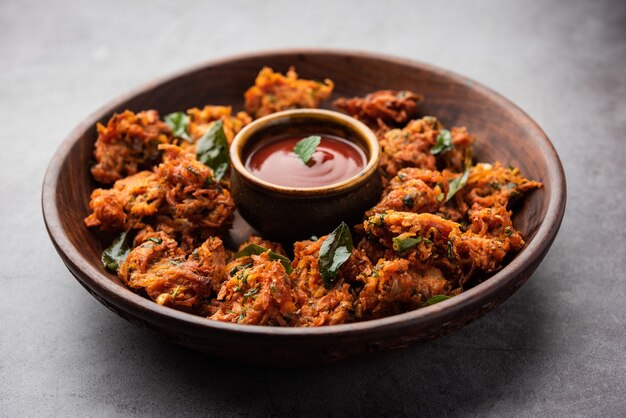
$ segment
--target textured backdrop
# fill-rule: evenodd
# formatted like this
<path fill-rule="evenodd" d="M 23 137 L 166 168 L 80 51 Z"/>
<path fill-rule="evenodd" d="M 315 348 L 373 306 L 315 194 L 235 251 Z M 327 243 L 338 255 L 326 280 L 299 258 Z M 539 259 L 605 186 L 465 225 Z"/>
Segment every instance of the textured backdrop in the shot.
<path fill-rule="evenodd" d="M 4 296 L 0 301 L 0 416 L 231 415 L 239 416 L 370 415 L 380 412 L 397 415 L 626 416 L 626 276 L 626 199 L 624 175 L 626 164 L 626 1 L 483 1 L 477 2 L 327 1 L 305 2 L 83 1 L 37 2 L 0 0 L 0 179 L 0 281 Z M 45 169 L 58 144 L 81 119 L 112 98 L 151 79 L 206 60 L 246 52 L 285 47 L 328 47 L 374 51 L 425 61 L 476 79 L 511 99 L 533 117 L 550 136 L 562 158 L 568 181 L 568 206 L 560 234 L 534 277 L 499 309 L 454 334 L 417 347 L 364 360 L 305 370 L 278 370 L 226 362 L 171 345 L 113 315 L 84 291 L 66 270 L 47 237 L 40 209 L 40 189 Z"/>

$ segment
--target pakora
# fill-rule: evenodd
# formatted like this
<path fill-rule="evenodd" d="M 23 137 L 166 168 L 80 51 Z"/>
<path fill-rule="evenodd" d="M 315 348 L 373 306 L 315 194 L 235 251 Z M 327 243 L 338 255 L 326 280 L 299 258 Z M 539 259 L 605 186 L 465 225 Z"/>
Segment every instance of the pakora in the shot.
<path fill-rule="evenodd" d="M 510 255 L 524 247 L 524 237 L 512 224 L 516 200 L 529 191 L 542 187 L 542 183 L 525 178 L 518 169 L 500 164 L 474 163 L 473 146 L 476 139 L 464 126 L 445 128 L 435 116 L 421 115 L 418 106 L 424 97 L 411 91 L 379 90 L 362 97 L 336 99 L 333 105 L 375 129 L 382 150 L 379 171 L 385 188 L 377 204 L 363 214 L 362 222 L 350 229 L 346 224 L 327 235 L 293 243 L 292 249 L 254 234 L 236 248 L 228 237 L 236 208 L 230 194 L 227 174 L 196 154 L 196 143 L 221 120 L 223 149 L 245 125 L 254 119 L 285 109 L 317 107 L 332 94 L 334 82 L 300 79 L 292 67 L 285 76 L 265 67 L 244 95 L 246 112 L 233 113 L 232 107 L 209 105 L 175 114 L 185 125 L 171 127 L 153 110 L 115 114 L 106 125 L 98 124 L 94 154 L 97 163 L 90 169 L 95 180 L 107 186 L 92 191 L 85 226 L 122 234 L 103 255 L 103 262 L 131 289 L 160 304 L 214 320 L 242 324 L 296 327 L 326 326 L 379 318 L 420 308 L 458 294 L 502 268 Z"/>

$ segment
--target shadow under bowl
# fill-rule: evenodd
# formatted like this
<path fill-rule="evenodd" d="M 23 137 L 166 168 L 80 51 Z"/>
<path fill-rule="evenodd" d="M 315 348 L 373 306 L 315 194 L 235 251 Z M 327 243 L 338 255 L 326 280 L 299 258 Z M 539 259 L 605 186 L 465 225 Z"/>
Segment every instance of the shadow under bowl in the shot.
<path fill-rule="evenodd" d="M 424 63 L 363 52 L 320 50 L 289 50 L 246 55 L 207 63 L 164 79 L 155 81 L 102 107 L 79 124 L 62 143 L 50 163 L 43 184 L 42 199 L 43 213 L 47 229 L 55 248 L 72 274 L 98 301 L 133 324 L 150 330 L 170 341 L 218 356 L 251 363 L 286 366 L 318 364 L 411 345 L 440 336 L 464 325 L 494 309 L 525 283 L 543 259 L 556 236 L 563 217 L 566 199 L 565 177 L 558 155 L 544 132 L 528 115 L 502 96 L 469 79 Z M 134 110 L 155 109 L 164 114 L 209 104 L 231 104 L 236 109 L 243 109 L 243 92 L 253 83 L 260 69 L 266 65 L 281 73 L 294 65 L 301 77 L 311 79 L 332 78 L 336 87 L 332 98 L 361 95 L 380 89 L 413 90 L 426 96 L 420 110 L 422 114 L 436 116 L 446 126 L 466 126 L 478 139 L 475 148 L 476 161 L 498 161 L 518 167 L 525 176 L 542 182 L 544 187 L 527 195 L 513 218 L 514 226 L 523 233 L 526 244 L 503 268 L 485 281 L 455 297 L 425 308 L 376 320 L 315 328 L 284 328 L 234 324 L 214 321 L 159 305 L 133 292 L 102 267 L 100 256 L 111 240 L 86 228 L 81 220 L 89 213 L 89 195 L 96 186 L 89 171 L 96 136 L 95 123 L 105 123 L 114 113 L 129 109 Z"/>

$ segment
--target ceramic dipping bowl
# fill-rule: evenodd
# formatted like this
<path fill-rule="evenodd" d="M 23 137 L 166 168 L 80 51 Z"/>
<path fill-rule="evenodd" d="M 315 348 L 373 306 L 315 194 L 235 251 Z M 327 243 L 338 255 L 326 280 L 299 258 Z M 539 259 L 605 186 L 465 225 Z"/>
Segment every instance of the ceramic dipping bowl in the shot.
<path fill-rule="evenodd" d="M 381 178 L 377 171 L 380 154 L 379 144 L 375 135 L 366 125 L 351 117 L 334 111 L 317 109 L 296 109 L 275 113 L 258 119 L 241 130 L 235 138 L 231 147 L 230 154 L 233 169 L 231 175 L 231 193 L 238 209 L 243 218 L 264 237 L 290 245 L 293 241 L 328 234 L 343 221 L 350 225 L 360 221 L 365 211 L 376 204 L 382 192 Z M 313 187 L 288 187 L 270 183 L 254 175 L 245 165 L 245 160 L 255 147 L 278 136 L 290 135 L 306 135 L 312 133 L 325 134 L 343 138 L 360 148 L 366 156 L 366 163 L 362 170 L 348 179 L 332 184 Z"/>

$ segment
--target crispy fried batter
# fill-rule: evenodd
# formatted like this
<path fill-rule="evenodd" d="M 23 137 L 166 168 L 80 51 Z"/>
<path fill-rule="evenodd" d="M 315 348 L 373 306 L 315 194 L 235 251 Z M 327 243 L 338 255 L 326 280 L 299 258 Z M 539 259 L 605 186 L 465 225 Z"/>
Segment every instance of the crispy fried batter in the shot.
<path fill-rule="evenodd" d="M 196 229 L 218 234 L 224 231 L 232 225 L 234 208 L 234 204 L 228 190 L 224 189 L 214 180 L 212 170 L 196 160 L 194 155 L 186 152 L 174 145 L 163 145 L 159 148 L 165 151 L 162 164 L 157 167 L 155 172 L 164 182 L 167 190 L 166 194 L 167 210 L 164 214 L 168 215 L 174 220 L 183 219 L 192 223 Z"/>
<path fill-rule="evenodd" d="M 395 129 L 388 131 L 380 141 L 381 151 L 381 155 L 380 166 L 383 171 L 383 175 L 387 178 L 393 178 L 403 167 L 417 167 L 431 170 L 435 170 L 435 156 L 431 154 L 430 150 L 435 145 L 437 136 L 442 127 L 436 118 L 428 116 L 421 119 L 411 121 L 404 129 Z"/>
<path fill-rule="evenodd" d="M 528 180 L 520 173 L 518 168 L 505 168 L 498 161 L 494 165 L 481 163 L 473 167 L 465 187 L 458 192 L 455 196 L 455 202 L 461 211 L 465 212 L 475 204 L 485 208 L 492 207 L 498 204 L 506 207 L 511 200 L 530 190 L 542 187 L 540 182 Z"/>
<path fill-rule="evenodd" d="M 318 264 L 320 250 L 328 235 L 315 241 L 294 242 L 293 270 L 289 275 L 281 262 L 270 258 L 270 253 L 234 258 L 234 251 L 225 248 L 221 239 L 233 222 L 234 203 L 228 190 L 228 181 L 216 182 L 211 169 L 195 159 L 194 144 L 217 121 L 222 119 L 228 142 L 252 119 L 285 109 L 317 106 L 333 92 L 333 81 L 320 82 L 300 79 L 292 68 L 285 76 L 265 67 L 245 95 L 247 112 L 233 114 L 230 106 L 208 106 L 188 110 L 190 142 L 172 143 L 172 133 L 154 111 L 114 115 L 105 127 L 99 124 L 95 153 L 97 163 L 91 170 L 97 181 L 115 184 L 109 189 L 94 189 L 90 203 L 91 214 L 84 221 L 87 226 L 110 231 L 131 231 L 134 247 L 119 269 L 118 276 L 129 287 L 145 294 L 158 303 L 220 321 L 279 326 L 323 326 L 382 317 L 422 307 L 433 295 L 454 295 L 503 266 L 508 256 L 524 246 L 522 234 L 514 228 L 508 206 L 519 194 L 543 186 L 522 176 L 518 169 L 502 167 L 499 163 L 472 165 L 474 137 L 463 127 L 450 128 L 450 138 L 436 117 L 414 119 L 421 96 L 411 92 L 377 91 L 363 97 L 338 99 L 334 105 L 375 128 L 381 147 L 380 171 L 386 188 L 379 202 L 365 214 L 364 222 L 353 227 L 353 238 L 356 245 L 331 282 L 324 283 Z M 282 245 L 252 235 L 239 247 L 239 251 L 254 243 L 286 257 Z M 470 169 L 466 184 L 460 183 L 466 169 Z"/>
<path fill-rule="evenodd" d="M 454 241 L 454 248 L 460 259 L 466 272 L 471 273 L 476 269 L 486 272 L 492 272 L 497 270 L 501 267 L 505 257 L 509 252 L 520 250 L 524 244 L 521 234 L 513 227 L 511 219 L 511 212 L 506 210 L 504 206 L 497 204 L 491 208 L 481 208 L 477 205 L 470 212 L 470 227 L 458 240 Z"/>
<path fill-rule="evenodd" d="M 256 118 L 283 110 L 297 108 L 318 108 L 321 101 L 329 97 L 333 89 L 334 85 L 332 81 L 327 79 L 322 82 L 311 80 L 299 79 L 294 69 L 290 68 L 286 76 L 275 72 L 270 68 L 266 67 L 261 70 L 256 79 L 255 84 L 245 92 L 245 106 L 247 113 Z"/>
<path fill-rule="evenodd" d="M 428 213 L 423 213 L 419 214 L 407 212 L 388 211 L 384 213 L 374 215 L 367 219 L 364 224 L 366 232 L 378 238 L 380 242 L 388 248 L 394 248 L 393 238 L 398 238 L 403 239 L 411 237 L 421 237 L 421 242 L 416 245 L 424 246 L 423 251 L 429 255 L 433 252 L 433 248 L 440 252 L 445 252 L 449 241 L 460 235 L 460 226 L 458 223 L 444 219 L 439 216 Z"/>
<path fill-rule="evenodd" d="M 290 323 L 295 311 L 294 296 L 290 288 L 290 280 L 281 262 L 269 260 L 269 253 L 264 253 L 258 256 L 252 256 L 253 265 L 239 270 L 224 283 L 216 299 L 212 304 L 210 319 L 228 322 L 236 322 L 245 324 L 286 326 Z"/>
<path fill-rule="evenodd" d="M 201 138 L 210 128 L 215 121 L 222 120 L 224 132 L 229 143 L 232 143 L 235 136 L 243 127 L 251 122 L 252 118 L 245 112 L 238 112 L 236 115 L 232 115 L 232 106 L 211 106 L 207 105 L 201 109 L 195 108 L 187 110 L 187 114 L 190 116 L 189 133 L 194 142 Z"/>
<path fill-rule="evenodd" d="M 158 145 L 171 142 L 171 130 L 164 122 L 160 120 L 157 111 L 153 110 L 140 112 L 136 114 L 126 109 L 123 113 L 113 115 L 106 127 L 101 124 L 97 124 L 98 136 L 95 145 L 94 156 L 97 163 L 91 170 L 92 174 L 96 180 L 102 183 L 109 184 L 126 176 L 134 174 L 143 169 L 149 168 L 158 162 L 160 156 Z"/>
<path fill-rule="evenodd" d="M 281 255 L 286 256 L 286 254 L 281 244 L 266 240 L 257 235 L 251 235 L 248 239 L 240 244 L 237 251 L 241 251 L 251 244 L 256 244 L 269 250 Z M 231 276 L 237 271 L 241 269 L 242 267 L 252 263 L 253 261 L 251 256 L 246 256 L 244 257 L 235 258 L 228 263 L 226 269 Z"/>
<path fill-rule="evenodd" d="M 451 285 L 443 276 L 440 270 L 434 267 L 416 268 L 406 259 L 397 258 L 390 260 L 381 259 L 370 274 L 365 273 L 360 278 L 365 284 L 355 304 L 355 317 L 362 319 L 369 319 L 396 314 L 401 312 L 418 308 L 433 296 L 450 294 Z"/>
<path fill-rule="evenodd" d="M 160 208 L 165 197 L 165 189 L 156 174 L 149 171 L 143 171 L 116 181 L 112 189 L 95 189 L 92 193 L 89 206 L 92 212 L 84 221 L 88 227 L 99 227 L 104 230 L 126 230 L 142 226 L 141 222 L 144 217 L 156 214 Z"/>
<path fill-rule="evenodd" d="M 318 269 L 318 263 L 319 251 L 323 242 L 328 237 L 323 237 L 316 241 L 302 241 L 294 243 L 294 260 L 292 264 L 294 270 L 290 276 L 296 297 L 296 302 L 298 309 L 294 326 L 319 326 L 343 323 L 349 320 L 353 301 L 353 296 L 350 290 L 350 286 L 341 279 L 337 280 L 328 290 L 325 286 Z"/>
<path fill-rule="evenodd" d="M 421 95 L 405 90 L 398 91 L 394 90 L 381 90 L 368 94 L 364 97 L 340 98 L 334 101 L 332 105 L 347 113 L 351 116 L 378 127 L 388 124 L 404 124 L 416 116 L 418 112 L 417 105 L 423 98 Z"/>
<path fill-rule="evenodd" d="M 164 233 L 157 232 L 152 234 L 144 234 L 144 241 L 132 250 L 120 268 L 118 274 L 119 278 L 130 287 L 134 289 L 143 289 L 149 297 L 158 303 L 178 309 L 197 313 L 201 307 L 225 279 L 224 265 L 225 261 L 225 251 L 220 238 L 212 238 L 208 240 L 199 248 L 187 257 L 174 240 Z"/>
<path fill-rule="evenodd" d="M 448 184 L 445 180 L 441 172 L 416 168 L 406 168 L 399 171 L 397 175 L 390 181 L 388 186 L 384 192 L 380 202 L 373 208 L 364 215 L 370 218 L 373 214 L 385 212 L 389 210 L 402 211 L 421 213 L 425 212 L 432 213 L 437 212 L 443 202 L 443 199 L 448 190 Z"/>
<path fill-rule="evenodd" d="M 443 167 L 456 172 L 462 172 L 465 168 L 467 163 L 472 161 L 473 155 L 473 145 L 475 142 L 475 137 L 471 136 L 466 127 L 453 127 L 450 131 L 452 139 L 452 149 L 441 154 L 438 157 Z"/>

